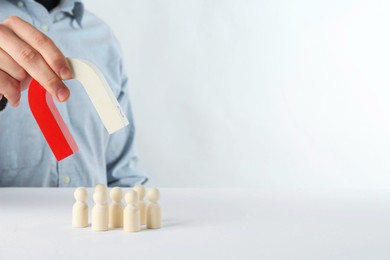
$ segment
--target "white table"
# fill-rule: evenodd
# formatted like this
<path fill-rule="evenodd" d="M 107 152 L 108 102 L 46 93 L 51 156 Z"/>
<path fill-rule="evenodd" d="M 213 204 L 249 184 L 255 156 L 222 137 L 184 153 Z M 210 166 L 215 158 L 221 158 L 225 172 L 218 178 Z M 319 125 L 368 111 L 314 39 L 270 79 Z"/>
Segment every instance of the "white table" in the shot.
<path fill-rule="evenodd" d="M 74 201 L 72 189 L 22 188 L 0 188 L 0 259 L 144 259 L 283 259 L 293 260 L 314 259 L 351 260 L 368 259 L 373 260 L 390 259 L 390 191 L 287 191 L 231 189 L 161 189 L 161 204 L 163 212 L 163 228 L 159 230 L 143 230 L 137 233 L 126 233 L 119 229 L 106 232 L 94 232 L 90 228 L 78 229 L 71 227 L 71 209 Z M 92 207 L 91 189 L 89 195 L 90 211 Z"/>

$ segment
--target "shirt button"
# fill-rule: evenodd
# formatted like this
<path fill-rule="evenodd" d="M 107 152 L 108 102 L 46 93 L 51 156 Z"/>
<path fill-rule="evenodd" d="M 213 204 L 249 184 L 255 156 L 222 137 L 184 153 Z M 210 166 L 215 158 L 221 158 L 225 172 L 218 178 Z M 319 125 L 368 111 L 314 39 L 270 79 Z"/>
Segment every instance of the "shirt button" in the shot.
<path fill-rule="evenodd" d="M 63 179 L 64 184 L 69 184 L 71 180 L 72 179 L 68 176 L 64 176 Z"/>
<path fill-rule="evenodd" d="M 62 16 L 63 15 L 56 15 L 54 19 L 55 22 L 57 22 L 61 20 Z"/>
<path fill-rule="evenodd" d="M 49 30 L 49 26 L 47 24 L 43 24 L 42 23 L 41 28 L 43 31 L 48 31 Z"/>
<path fill-rule="evenodd" d="M 23 1 L 18 1 L 17 4 L 17 6 L 21 8 L 22 7 L 24 7 L 24 5 Z"/>

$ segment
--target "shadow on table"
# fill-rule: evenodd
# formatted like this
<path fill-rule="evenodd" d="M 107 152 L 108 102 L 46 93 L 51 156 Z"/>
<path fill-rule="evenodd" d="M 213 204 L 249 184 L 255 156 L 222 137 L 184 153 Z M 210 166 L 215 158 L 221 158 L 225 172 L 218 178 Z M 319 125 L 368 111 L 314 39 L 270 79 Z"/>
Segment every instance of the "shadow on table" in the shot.
<path fill-rule="evenodd" d="M 185 221 L 181 221 L 173 219 L 163 219 L 162 222 L 162 227 L 165 228 L 180 226 L 187 226 L 188 224 L 188 220 L 187 222 Z"/>

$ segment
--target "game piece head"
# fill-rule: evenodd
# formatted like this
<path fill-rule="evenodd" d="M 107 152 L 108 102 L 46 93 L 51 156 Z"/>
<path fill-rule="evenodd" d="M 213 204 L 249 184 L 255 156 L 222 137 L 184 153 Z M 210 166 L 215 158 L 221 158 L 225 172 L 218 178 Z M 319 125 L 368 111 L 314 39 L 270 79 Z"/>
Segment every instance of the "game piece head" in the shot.
<path fill-rule="evenodd" d="M 152 188 L 148 190 L 147 195 L 148 200 L 153 203 L 157 203 L 157 201 L 158 201 L 160 197 L 160 193 L 158 189 L 156 188 Z"/>
<path fill-rule="evenodd" d="M 125 200 L 127 204 L 134 203 L 138 201 L 138 196 L 137 192 L 132 189 L 128 191 L 125 196 Z"/>
<path fill-rule="evenodd" d="M 106 191 L 102 190 L 98 190 L 94 192 L 93 197 L 94 202 L 98 204 L 102 204 L 107 203 L 107 195 Z"/>
<path fill-rule="evenodd" d="M 97 184 L 95 187 L 95 191 L 102 190 L 107 191 L 107 186 L 103 184 Z"/>
<path fill-rule="evenodd" d="M 77 188 L 74 192 L 74 198 L 78 201 L 84 201 L 86 200 L 88 196 L 88 192 L 87 192 L 86 188 L 82 187 Z"/>
<path fill-rule="evenodd" d="M 139 200 L 143 200 L 145 195 L 145 189 L 143 185 L 136 185 L 133 189 L 137 192 L 139 199 Z"/>
<path fill-rule="evenodd" d="M 113 187 L 115 188 L 112 188 L 110 192 L 110 196 L 113 201 L 117 201 L 118 202 L 122 200 L 123 194 L 122 189 L 118 187 Z"/>

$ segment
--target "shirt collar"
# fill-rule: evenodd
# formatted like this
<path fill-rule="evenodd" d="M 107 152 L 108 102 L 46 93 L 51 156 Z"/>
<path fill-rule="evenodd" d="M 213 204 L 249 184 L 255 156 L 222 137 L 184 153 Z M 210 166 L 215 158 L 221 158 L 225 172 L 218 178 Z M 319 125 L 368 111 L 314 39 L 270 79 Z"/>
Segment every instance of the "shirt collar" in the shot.
<path fill-rule="evenodd" d="M 76 21 L 79 26 L 81 26 L 81 22 L 83 17 L 84 11 L 84 6 L 81 0 L 61 0 L 58 6 L 53 9 L 52 11 L 58 11 L 62 12 L 67 16 Z M 16 5 L 20 2 L 36 2 L 33 0 L 7 0 L 10 2 Z"/>
<path fill-rule="evenodd" d="M 79 26 L 82 27 L 82 20 L 84 13 L 84 6 L 82 2 L 81 1 L 73 0 L 62 0 L 60 3 L 54 10 L 58 10 L 63 12 L 66 16 L 70 17 L 72 21 L 76 21 Z"/>
<path fill-rule="evenodd" d="M 53 10 L 57 10 L 65 12 L 72 12 L 74 8 L 77 9 L 81 8 L 79 7 L 84 5 L 82 3 L 80 0 L 61 0 L 58 6 L 53 9 Z M 32 0 L 28 0 L 30 1 Z"/>

